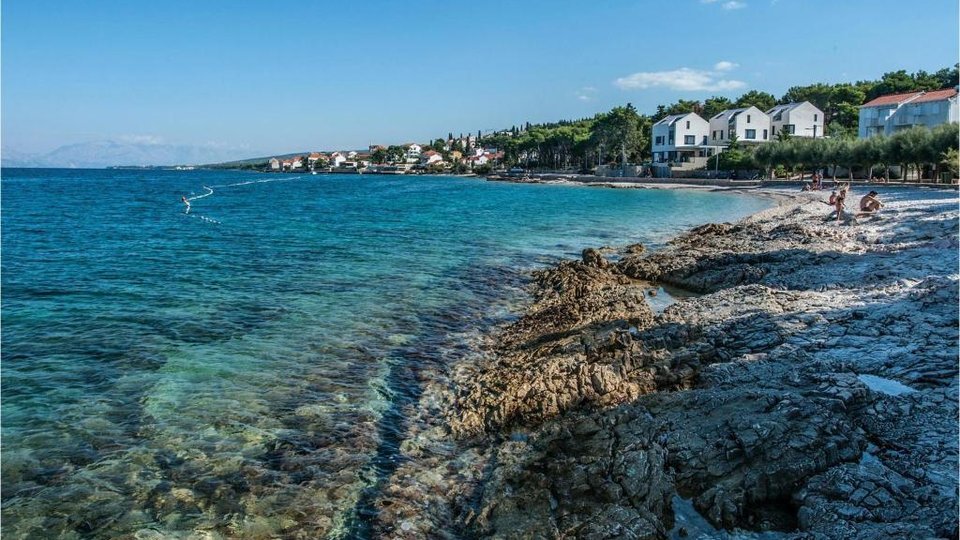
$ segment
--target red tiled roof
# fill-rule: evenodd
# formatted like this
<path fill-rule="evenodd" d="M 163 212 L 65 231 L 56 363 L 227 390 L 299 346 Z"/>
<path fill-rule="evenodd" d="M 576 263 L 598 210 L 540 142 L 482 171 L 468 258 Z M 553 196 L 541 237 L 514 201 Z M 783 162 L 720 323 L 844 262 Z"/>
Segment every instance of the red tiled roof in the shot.
<path fill-rule="evenodd" d="M 954 88 L 940 90 L 927 92 L 917 99 L 911 102 L 914 103 L 945 100 L 954 97 L 958 95 L 958 90 Z"/>
<path fill-rule="evenodd" d="M 874 107 L 897 104 L 908 101 L 915 103 L 944 100 L 956 96 L 959 92 L 954 88 L 925 92 L 913 92 L 894 94 L 890 94 L 878 97 L 861 106 L 863 107 Z"/>

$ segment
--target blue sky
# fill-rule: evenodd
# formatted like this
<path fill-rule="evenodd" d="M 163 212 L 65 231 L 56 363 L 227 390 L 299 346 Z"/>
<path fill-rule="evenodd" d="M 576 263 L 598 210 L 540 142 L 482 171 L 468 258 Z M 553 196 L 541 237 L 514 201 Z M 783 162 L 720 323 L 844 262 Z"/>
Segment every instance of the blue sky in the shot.
<path fill-rule="evenodd" d="M 791 85 L 871 79 L 896 69 L 935 71 L 958 62 L 958 1 L 950 0 L 892 1 L 758 0 L 409 2 L 169 1 L 165 2 L 6 0 L 2 3 L 2 146 L 26 152 L 45 152 L 63 144 L 102 140 L 217 146 L 248 156 L 313 149 L 361 148 L 373 143 L 391 144 L 532 122 L 584 117 L 630 101 L 642 112 L 652 112 L 659 103 L 721 95 L 735 97 L 752 88 L 780 95 Z"/>

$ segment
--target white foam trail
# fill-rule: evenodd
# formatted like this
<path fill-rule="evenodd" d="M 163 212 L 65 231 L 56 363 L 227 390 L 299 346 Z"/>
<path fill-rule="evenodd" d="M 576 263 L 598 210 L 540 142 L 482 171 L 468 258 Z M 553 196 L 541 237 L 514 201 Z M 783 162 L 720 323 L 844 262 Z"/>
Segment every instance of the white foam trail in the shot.
<path fill-rule="evenodd" d="M 209 196 L 213 194 L 214 193 L 213 189 L 207 186 L 203 186 L 208 192 L 204 194 L 197 196 L 187 198 L 188 201 L 191 201 L 201 199 Z"/>
<path fill-rule="evenodd" d="M 248 185 L 262 183 L 266 183 L 297 180 L 303 177 L 301 176 L 296 176 L 298 177 L 284 178 L 265 179 L 259 180 L 254 180 L 230 184 L 218 185 L 212 187 L 219 188 L 223 188 L 243 186 Z"/>
<path fill-rule="evenodd" d="M 215 219 L 209 218 L 205 216 L 197 214 L 188 214 L 187 217 L 196 218 L 208 223 L 216 224 L 218 225 L 223 223 Z"/>
<path fill-rule="evenodd" d="M 236 187 L 254 184 L 297 180 L 302 178 L 302 175 L 297 177 L 254 180 L 229 184 L 202 187 L 208 191 L 201 195 L 187 198 L 187 202 L 201 199 L 210 196 L 214 194 L 214 188 L 223 188 Z M 190 217 L 194 217 L 206 222 L 216 224 L 221 224 L 220 221 L 197 214 L 190 214 L 190 206 L 188 205 L 185 213 Z"/>

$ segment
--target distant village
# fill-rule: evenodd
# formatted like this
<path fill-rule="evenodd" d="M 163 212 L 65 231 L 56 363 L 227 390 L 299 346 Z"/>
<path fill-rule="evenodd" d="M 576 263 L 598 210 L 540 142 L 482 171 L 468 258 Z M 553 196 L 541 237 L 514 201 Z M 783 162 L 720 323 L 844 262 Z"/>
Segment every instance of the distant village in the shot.
<path fill-rule="evenodd" d="M 454 138 L 451 134 L 446 140 L 440 139 L 427 144 L 410 143 L 390 146 L 370 145 L 367 151 L 350 151 L 318 152 L 281 158 L 273 157 L 267 163 L 266 170 L 276 172 L 294 172 L 299 171 L 359 174 L 478 173 L 484 173 L 501 164 L 503 159 L 503 152 L 494 147 L 485 147 L 479 133 L 475 136 L 471 135 Z"/>

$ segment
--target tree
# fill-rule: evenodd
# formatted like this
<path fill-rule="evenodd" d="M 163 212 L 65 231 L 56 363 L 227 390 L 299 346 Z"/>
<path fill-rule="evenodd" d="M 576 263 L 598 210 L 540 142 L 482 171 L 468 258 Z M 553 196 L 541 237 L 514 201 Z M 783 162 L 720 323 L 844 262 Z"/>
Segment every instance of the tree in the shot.
<path fill-rule="evenodd" d="M 734 108 L 733 102 L 729 99 L 725 97 L 719 97 L 715 96 L 705 100 L 703 105 L 702 112 L 703 117 L 709 120 L 709 119 L 723 111 L 729 109 Z"/>
<path fill-rule="evenodd" d="M 916 80 L 903 69 L 898 71 L 885 73 L 880 80 L 866 97 L 869 101 L 881 95 L 916 91 L 918 87 Z"/>
<path fill-rule="evenodd" d="M 656 113 L 653 118 L 654 122 L 658 121 L 667 116 L 679 114 L 684 114 L 692 112 L 700 112 L 703 108 L 699 101 L 695 100 L 684 100 L 682 99 L 669 106 L 659 106 Z"/>
<path fill-rule="evenodd" d="M 859 120 L 859 106 L 865 103 L 866 95 L 863 88 L 850 84 L 839 84 L 833 86 L 830 96 L 829 103 L 822 109 L 825 114 L 825 119 L 832 123 L 838 123 L 845 128 L 853 130 L 857 128 Z"/>
<path fill-rule="evenodd" d="M 951 174 L 952 178 L 957 178 L 958 174 L 960 171 L 960 152 L 955 148 L 951 148 L 942 153 L 940 162 Z"/>
<path fill-rule="evenodd" d="M 776 105 L 777 101 L 775 97 L 768 93 L 755 90 L 751 90 L 740 97 L 735 103 L 735 108 L 744 108 L 754 106 L 764 112 Z"/>
<path fill-rule="evenodd" d="M 879 136 L 872 139 L 853 139 L 849 141 L 851 158 L 851 163 L 857 165 L 866 169 L 866 178 L 873 179 L 873 169 L 876 164 L 880 162 L 881 157 L 880 146 L 875 143 L 873 139 L 879 139 Z"/>
<path fill-rule="evenodd" d="M 945 88 L 956 87 L 960 82 L 960 64 L 955 64 L 954 68 L 944 68 L 936 72 L 935 76 L 937 79 L 939 84 L 938 88 Z"/>
<path fill-rule="evenodd" d="M 394 145 L 390 145 L 386 150 L 386 161 L 390 163 L 405 162 L 406 150 L 402 146 Z"/>
<path fill-rule="evenodd" d="M 633 149 L 640 139 L 638 132 L 640 124 L 640 118 L 632 104 L 628 103 L 625 107 L 616 107 L 608 113 L 597 120 L 594 133 L 596 141 L 601 145 L 609 148 L 619 146 L 621 155 L 621 173 L 625 172 L 628 148 Z"/>
<path fill-rule="evenodd" d="M 794 103 L 808 101 L 821 110 L 825 112 L 829 110 L 832 100 L 833 86 L 821 83 L 817 83 L 812 85 L 802 86 L 796 86 L 789 88 L 780 101 L 781 104 Z"/>
<path fill-rule="evenodd" d="M 833 138 L 851 139 L 856 138 L 857 134 L 856 128 L 857 130 L 856 124 L 852 127 L 846 126 L 839 122 L 832 122 L 826 125 L 825 130 Z"/>

